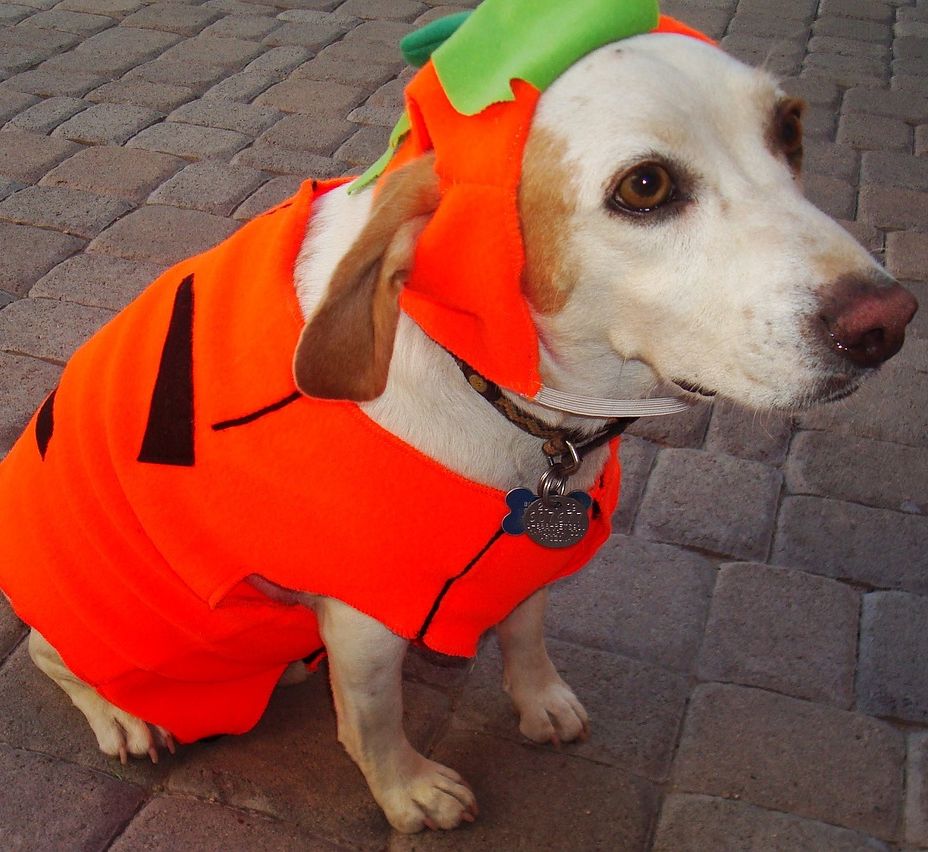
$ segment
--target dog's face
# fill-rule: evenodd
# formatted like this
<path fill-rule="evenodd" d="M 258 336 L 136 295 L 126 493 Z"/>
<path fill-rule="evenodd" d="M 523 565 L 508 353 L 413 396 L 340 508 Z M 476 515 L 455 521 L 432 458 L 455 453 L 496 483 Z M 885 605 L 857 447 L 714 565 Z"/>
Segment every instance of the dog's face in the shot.
<path fill-rule="evenodd" d="M 799 173 L 802 153 L 801 103 L 785 96 L 773 79 L 692 38 L 669 35 L 646 35 L 601 48 L 574 65 L 543 94 L 526 148 L 520 202 L 527 259 L 523 285 L 535 311 L 552 383 L 600 391 L 671 380 L 690 392 L 719 393 L 753 407 L 802 407 L 852 393 L 863 377 L 897 351 L 917 305 L 842 228 L 802 197 Z"/>

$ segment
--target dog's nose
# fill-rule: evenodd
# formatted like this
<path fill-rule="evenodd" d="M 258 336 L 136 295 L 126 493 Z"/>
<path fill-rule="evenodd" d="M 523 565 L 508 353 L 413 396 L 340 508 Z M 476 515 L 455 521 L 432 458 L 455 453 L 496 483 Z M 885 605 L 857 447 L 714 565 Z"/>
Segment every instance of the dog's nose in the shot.
<path fill-rule="evenodd" d="M 893 280 L 886 278 L 881 280 L 865 275 L 846 275 L 836 280 L 821 297 L 819 318 L 827 333 L 831 348 L 844 358 L 859 367 L 876 367 L 896 354 L 904 343 L 905 329 L 917 310 L 918 304 L 913 295 Z"/>

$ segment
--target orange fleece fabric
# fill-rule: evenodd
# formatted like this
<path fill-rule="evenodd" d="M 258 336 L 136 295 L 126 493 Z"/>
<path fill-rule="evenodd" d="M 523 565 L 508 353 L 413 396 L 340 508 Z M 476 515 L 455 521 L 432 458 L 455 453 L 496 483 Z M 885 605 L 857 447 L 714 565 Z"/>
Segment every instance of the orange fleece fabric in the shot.
<path fill-rule="evenodd" d="M 47 637 L 73 672 L 122 709 L 168 729 L 181 741 L 249 730 L 257 721 L 287 663 L 319 654 L 322 644 L 312 611 L 272 601 L 244 581 L 254 572 L 282 586 L 339 598 L 403 636 L 446 654 L 474 655 L 479 636 L 537 589 L 580 568 L 608 536 L 620 480 L 615 448 L 595 489 L 590 532 L 580 544 L 554 551 L 500 532 L 506 495 L 449 471 L 376 425 L 354 403 L 313 400 L 297 393 L 290 366 L 302 323 L 293 283 L 293 266 L 309 220 L 312 200 L 338 183 L 307 182 L 296 196 L 248 224 L 219 246 L 171 268 L 78 351 L 65 368 L 58 389 L 47 399 L 0 468 L 0 585 L 20 617 Z"/>
<path fill-rule="evenodd" d="M 494 103 L 474 116 L 462 115 L 450 104 L 431 59 L 419 70 L 404 92 L 411 129 L 385 171 L 385 175 L 429 151 L 434 151 L 441 192 L 441 204 L 419 238 L 413 270 L 401 296 L 402 307 L 427 333 L 495 383 L 531 398 L 541 389 L 538 336 L 521 285 L 524 255 L 518 207 L 518 194 L 524 149 L 540 92 L 525 80 L 512 80 L 513 101 Z M 653 33 L 684 35 L 715 45 L 707 36 L 671 17 L 662 15 Z"/>

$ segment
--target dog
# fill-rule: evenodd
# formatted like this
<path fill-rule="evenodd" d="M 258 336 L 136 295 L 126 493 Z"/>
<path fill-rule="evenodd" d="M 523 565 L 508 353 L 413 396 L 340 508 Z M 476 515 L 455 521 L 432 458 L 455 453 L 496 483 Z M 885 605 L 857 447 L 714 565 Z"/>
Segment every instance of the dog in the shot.
<path fill-rule="evenodd" d="M 83 712 L 105 754 L 157 757 L 180 733 L 164 720 L 182 715 L 190 731 L 207 731 L 219 703 L 232 705 L 226 733 L 253 725 L 274 682 L 305 678 L 304 652 L 317 646 L 327 654 L 340 741 L 361 770 L 391 825 L 403 832 L 452 828 L 477 817 L 475 796 L 460 775 L 416 752 L 402 730 L 401 666 L 410 641 L 467 654 L 486 621 L 498 621 L 505 683 L 524 735 L 535 742 L 569 742 L 587 737 L 588 714 L 547 657 L 542 628 L 549 581 L 578 568 L 607 533 L 617 475 L 614 440 L 601 442 L 575 459 L 555 454 L 561 476 L 548 497 L 593 494 L 582 559 L 562 561 L 532 544 L 544 569 L 477 604 L 461 589 L 480 569 L 479 540 L 459 546 L 457 503 L 424 520 L 416 516 L 438 490 L 460 487 L 462 517 L 483 513 L 484 498 L 499 501 L 495 527 L 508 511 L 499 495 L 544 481 L 553 464 L 517 419 L 572 437 L 568 449 L 609 429 L 608 419 L 554 411 L 505 386 L 491 407 L 483 359 L 469 367 L 424 331 L 426 309 L 403 301 L 444 193 L 435 156 L 425 152 L 389 173 L 377 193 L 337 183 L 315 186 L 258 220 L 267 251 L 234 248 L 213 263 L 217 282 L 249 263 L 273 265 L 292 293 L 276 301 L 294 333 L 279 343 L 267 338 L 263 306 L 245 343 L 220 331 L 207 345 L 218 364 L 215 383 L 204 388 L 195 332 L 203 312 L 225 310 L 222 284 L 201 285 L 213 272 L 180 264 L 163 288 L 170 300 L 144 294 L 134 308 L 147 332 L 127 335 L 117 322 L 100 332 L 110 354 L 81 383 L 64 378 L 0 470 L 1 539 L 9 552 L 12 525 L 24 524 L 22 482 L 66 455 L 93 476 L 90 499 L 113 509 L 138 489 L 149 496 L 107 532 L 123 548 L 139 548 L 121 536 L 164 522 L 180 562 L 203 545 L 184 519 L 204 502 L 223 505 L 218 538 L 251 546 L 253 512 L 272 525 L 281 506 L 248 500 L 251 479 L 234 480 L 243 468 L 282 492 L 281 502 L 305 506 L 310 492 L 325 489 L 327 517 L 305 521 L 314 532 L 358 520 L 330 578 L 316 579 L 310 570 L 335 544 L 307 540 L 293 571 L 263 571 L 255 556 L 221 551 L 235 567 L 191 590 L 174 575 L 157 577 L 158 597 L 134 588 L 135 576 L 117 579 L 80 538 L 49 542 L 50 553 L 78 552 L 102 589 L 91 620 L 73 613 L 68 588 L 39 579 L 23 593 L 7 551 L 0 583 L 31 630 L 30 655 Z M 844 230 L 802 197 L 802 103 L 784 94 L 773 78 L 687 35 L 646 33 L 599 47 L 575 62 L 541 93 L 524 143 L 516 203 L 524 260 L 518 271 L 520 291 L 537 345 L 537 374 L 542 384 L 593 399 L 644 398 L 664 381 L 684 400 L 719 394 L 752 408 L 795 410 L 843 398 L 898 351 L 917 304 Z M 109 665 L 121 649 L 98 637 L 99 621 L 120 625 L 130 657 L 143 643 L 128 635 L 137 621 L 156 647 L 163 641 L 146 619 L 165 593 L 206 604 L 173 617 L 193 633 L 207 616 L 220 620 L 220 633 L 239 609 L 266 616 L 290 665 L 243 673 L 226 657 L 211 661 L 203 683 L 141 682 Z M 297 416 L 299 408 L 320 417 L 322 436 L 294 434 L 263 449 L 241 444 L 230 495 L 218 496 L 216 480 L 197 481 L 197 467 L 211 464 L 212 441 L 243 442 L 269 422 Z M 376 530 L 397 528 L 415 547 L 444 560 L 426 580 L 408 573 L 380 539 L 366 542 L 368 522 Z M 111 363 L 123 360 L 135 371 L 118 408 L 132 412 L 114 429 L 86 413 L 103 404 Z M 207 422 L 161 417 L 160 399 L 202 409 L 216 404 Z M 42 492 L 37 504 L 48 518 L 65 506 L 82 530 L 84 505 Z M 450 624 L 443 608 L 456 595 L 477 614 L 468 630 Z M 98 473 L 93 441 L 127 457 L 126 466 Z M 414 480 L 397 482 L 390 453 L 416 457 Z M 155 714 L 144 718 L 113 698 L 141 691 Z M 260 679 L 263 699 L 240 699 L 230 687 Z M 310 456 L 309 477 L 288 475 L 289 454 Z M 356 567 L 362 580 L 343 579 L 346 564 L 363 551 L 376 564 Z M 357 449 L 350 429 L 361 421 L 377 441 Z M 294 233 L 291 212 L 312 204 L 305 232 Z M 56 648 L 72 633 L 82 637 L 66 662 Z M 249 652 L 264 639 L 251 632 L 231 638 Z M 384 598 L 392 598 L 401 614 L 377 617 Z M 185 659 L 172 676 L 182 682 L 197 668 Z M 358 585 L 363 607 L 335 584 Z M 495 532 L 484 551 L 517 539 Z M 50 608 L 63 615 L 55 629 L 41 614 Z M 158 567 L 171 553 L 138 554 Z M 154 352 L 150 369 L 134 353 L 148 348 Z M 105 671 L 87 683 L 88 660 Z M 241 387 L 241 409 L 223 400 Z M 173 351 L 164 340 L 187 341 Z"/>

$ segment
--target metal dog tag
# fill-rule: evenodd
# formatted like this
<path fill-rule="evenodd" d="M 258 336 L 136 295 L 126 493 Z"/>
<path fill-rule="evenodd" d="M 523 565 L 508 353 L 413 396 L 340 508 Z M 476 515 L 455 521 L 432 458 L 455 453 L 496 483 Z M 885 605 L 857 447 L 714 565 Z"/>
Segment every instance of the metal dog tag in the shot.
<path fill-rule="evenodd" d="M 530 539 L 541 546 L 548 548 L 564 548 L 572 546 L 582 540 L 589 528 L 589 520 L 587 508 L 573 497 L 553 494 L 545 500 L 540 498 L 531 503 L 526 509 L 523 517 L 524 531 Z"/>

